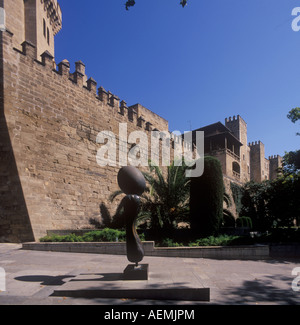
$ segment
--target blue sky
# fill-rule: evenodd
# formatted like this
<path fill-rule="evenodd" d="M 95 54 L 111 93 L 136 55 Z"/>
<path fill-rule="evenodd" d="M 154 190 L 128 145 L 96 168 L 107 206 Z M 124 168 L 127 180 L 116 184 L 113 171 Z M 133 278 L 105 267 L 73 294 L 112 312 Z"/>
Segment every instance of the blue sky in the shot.
<path fill-rule="evenodd" d="M 300 149 L 300 137 L 295 134 L 300 131 L 300 123 L 292 124 L 286 117 L 290 109 L 300 106 L 300 33 L 292 30 L 291 23 L 294 18 L 291 14 L 293 7 L 300 7 L 300 2 L 295 0 L 190 0 L 184 9 L 179 4 L 180 0 L 136 0 L 136 5 L 128 11 L 124 10 L 126 0 L 59 0 L 63 13 L 63 29 L 56 37 L 56 63 L 68 58 L 71 64 L 71 72 L 75 69 L 75 61 L 82 60 L 85 64 L 88 77 L 93 77 L 97 83 L 126 101 L 128 105 L 139 103 L 168 120 L 170 131 L 177 130 L 182 132 L 198 128 L 219 121 L 223 123 L 226 117 L 240 114 L 248 125 L 248 142 L 260 140 L 266 145 L 266 156 L 277 154 L 283 155 L 285 151 Z"/>

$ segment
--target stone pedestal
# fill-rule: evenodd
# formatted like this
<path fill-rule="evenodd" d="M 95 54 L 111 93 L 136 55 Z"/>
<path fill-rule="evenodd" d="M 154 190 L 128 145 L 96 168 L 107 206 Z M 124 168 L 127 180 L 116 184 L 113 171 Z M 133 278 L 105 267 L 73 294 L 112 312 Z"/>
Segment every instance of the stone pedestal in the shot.
<path fill-rule="evenodd" d="M 141 264 L 137 266 L 133 264 L 129 264 L 123 272 L 124 280 L 148 280 L 148 273 L 149 265 L 147 264 Z"/>

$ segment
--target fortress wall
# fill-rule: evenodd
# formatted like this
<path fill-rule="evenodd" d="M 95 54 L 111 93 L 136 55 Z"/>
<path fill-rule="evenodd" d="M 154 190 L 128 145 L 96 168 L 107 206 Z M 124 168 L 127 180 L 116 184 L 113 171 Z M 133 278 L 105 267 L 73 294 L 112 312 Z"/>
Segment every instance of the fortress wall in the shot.
<path fill-rule="evenodd" d="M 128 123 L 128 133 L 138 129 L 146 132 L 146 123 L 151 121 L 152 127 L 162 131 L 168 127 L 167 121 L 143 107 L 129 117 L 131 111 L 123 100 L 120 105 L 120 98 L 101 88 L 97 92 L 97 83 L 92 79 L 88 79 L 86 88 L 83 81 L 82 64 L 77 64 L 75 73 L 70 73 L 68 62 L 64 61 L 58 65 L 58 70 L 53 70 L 53 58 L 47 52 L 42 58 L 42 63 L 36 60 L 36 49 L 29 43 L 24 43 L 22 52 L 13 48 L 13 37 L 11 33 L 2 32 L 3 42 L 3 58 L 5 63 L 3 67 L 4 115 L 2 122 L 6 124 L 9 142 L 0 144 L 0 154 L 4 153 L 5 147 L 11 147 L 17 170 L 14 177 L 19 183 L 19 189 L 23 194 L 23 203 L 21 198 L 12 203 L 9 195 L 2 194 L 13 190 L 16 185 L 9 178 L 3 179 L 1 200 L 7 200 L 6 208 L 15 204 L 15 213 L 13 217 L 8 210 L 1 211 L 0 239 L 6 237 L 23 239 L 31 226 L 35 240 L 45 235 L 47 229 L 73 229 L 90 227 L 89 218 L 100 218 L 100 203 L 108 203 L 108 196 L 118 188 L 116 179 L 120 166 L 101 168 L 96 161 L 97 151 L 102 145 L 96 143 L 97 134 L 101 131 L 110 131 L 119 134 L 119 123 Z M 28 221 L 26 226 L 23 220 L 19 218 L 18 209 L 26 203 Z M 138 126 L 138 122 L 141 109 L 144 122 Z M 16 230 L 14 236 L 10 234 L 13 223 Z"/>

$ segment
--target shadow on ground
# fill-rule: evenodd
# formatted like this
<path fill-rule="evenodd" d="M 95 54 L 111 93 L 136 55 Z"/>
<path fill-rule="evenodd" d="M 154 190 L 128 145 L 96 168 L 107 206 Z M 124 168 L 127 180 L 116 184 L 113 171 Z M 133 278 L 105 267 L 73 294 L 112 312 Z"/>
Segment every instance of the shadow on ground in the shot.
<path fill-rule="evenodd" d="M 241 286 L 232 288 L 228 287 L 225 291 L 227 297 L 230 296 L 230 304 L 259 304 L 263 303 L 268 304 L 274 304 L 293 305 L 300 304 L 300 292 L 296 292 L 292 290 L 292 284 L 293 278 L 280 275 L 274 276 L 265 276 L 259 279 L 249 280 L 244 281 Z"/>
<path fill-rule="evenodd" d="M 69 275 L 57 276 L 37 275 L 30 275 L 28 276 L 24 276 L 16 277 L 15 280 L 27 282 L 40 282 L 42 286 L 43 285 L 50 286 L 54 286 L 63 285 L 65 282 L 62 280 L 69 278 L 73 278 L 76 276 Z"/>

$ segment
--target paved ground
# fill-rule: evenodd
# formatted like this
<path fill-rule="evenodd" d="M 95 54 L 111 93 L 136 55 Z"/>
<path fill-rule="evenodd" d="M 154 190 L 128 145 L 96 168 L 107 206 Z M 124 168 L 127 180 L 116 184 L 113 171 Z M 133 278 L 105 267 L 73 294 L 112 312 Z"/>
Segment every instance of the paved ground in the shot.
<path fill-rule="evenodd" d="M 197 259 L 146 257 L 142 263 L 149 263 L 151 269 L 161 272 L 167 272 L 172 277 L 182 279 L 192 277 L 199 280 L 206 287 L 210 287 L 211 303 L 180 301 L 154 301 L 119 299 L 91 299 L 56 297 L 50 297 L 54 290 L 61 287 L 65 283 L 80 274 L 89 273 L 99 273 L 108 276 L 122 272 L 128 262 L 125 256 L 41 252 L 20 250 L 21 245 L 5 244 L 0 244 L 0 268 L 4 269 L 6 274 L 5 280 L 6 292 L 0 292 L 0 305 L 12 304 L 17 305 L 24 304 L 28 305 L 55 304 L 71 305 L 75 304 L 104 305 L 173 305 L 177 304 L 184 305 L 209 304 L 256 304 L 260 305 L 271 304 L 283 305 L 300 304 L 300 292 L 292 291 L 292 283 L 296 276 L 292 274 L 293 269 L 300 266 L 300 260 L 274 260 L 256 261 Z M 300 288 L 300 278 L 298 284 Z"/>

